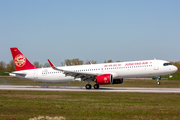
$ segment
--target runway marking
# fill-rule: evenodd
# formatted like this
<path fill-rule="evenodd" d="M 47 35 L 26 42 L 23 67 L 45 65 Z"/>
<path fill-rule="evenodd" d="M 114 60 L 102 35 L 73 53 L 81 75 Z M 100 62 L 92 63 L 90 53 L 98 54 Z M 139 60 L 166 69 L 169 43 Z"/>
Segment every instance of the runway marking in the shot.
<path fill-rule="evenodd" d="M 16 85 L 0 85 L 0 90 L 22 90 L 39 91 L 63 91 L 80 92 L 130 92 L 147 93 L 180 93 L 180 88 L 147 88 L 131 87 L 102 87 L 99 89 L 85 89 L 85 87 L 79 86 L 32 86 Z"/>

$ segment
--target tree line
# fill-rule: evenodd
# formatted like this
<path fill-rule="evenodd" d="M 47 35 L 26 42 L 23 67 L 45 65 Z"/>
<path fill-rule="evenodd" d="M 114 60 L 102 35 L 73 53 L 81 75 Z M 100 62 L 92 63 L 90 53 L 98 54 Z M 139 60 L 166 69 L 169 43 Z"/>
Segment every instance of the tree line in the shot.
<path fill-rule="evenodd" d="M 63 61 L 65 62 L 61 62 L 61 66 L 69 66 L 78 65 L 89 64 L 89 61 L 88 61 L 84 62 L 84 61 L 77 58 L 73 59 L 67 59 Z M 0 71 L 15 71 L 16 69 L 14 63 L 14 62 L 12 59 L 7 65 L 4 61 L 0 61 Z M 38 63 L 40 62 L 35 61 L 34 63 L 33 61 L 33 65 L 38 68 L 41 68 L 50 67 L 50 64 L 48 62 L 44 64 L 45 65 Z M 92 64 L 97 64 L 97 61 L 93 60 L 90 61 Z M 105 59 L 104 63 L 108 63 L 113 62 L 112 60 L 108 60 L 106 61 Z M 121 61 L 116 61 L 119 62 Z"/>
<path fill-rule="evenodd" d="M 89 64 L 90 61 L 92 64 L 97 64 L 97 61 L 93 60 L 84 62 L 84 61 L 77 58 L 73 59 L 67 59 L 63 61 L 65 62 L 61 62 L 61 66 L 69 66 L 78 65 Z M 0 71 L 15 71 L 16 69 L 14 63 L 14 62 L 12 59 L 7 65 L 5 62 L 1 61 L 0 64 Z M 33 61 L 33 65 L 38 68 L 41 68 L 50 67 L 49 63 L 46 63 L 43 65 L 36 61 L 34 63 Z M 178 62 L 170 62 L 171 64 L 176 66 L 177 68 L 178 66 L 178 71 L 176 72 L 180 73 L 180 61 L 176 61 Z M 111 59 L 109 60 L 105 60 L 104 63 L 109 63 L 113 62 Z M 115 61 L 118 62 L 124 62 L 122 61 Z"/>
<path fill-rule="evenodd" d="M 16 70 L 15 65 L 13 60 L 12 60 L 7 64 L 3 61 L 0 62 L 0 71 L 15 71 Z M 46 67 L 50 67 L 49 63 L 46 63 L 43 65 L 36 61 L 34 62 L 33 63 L 34 66 L 39 68 Z"/>

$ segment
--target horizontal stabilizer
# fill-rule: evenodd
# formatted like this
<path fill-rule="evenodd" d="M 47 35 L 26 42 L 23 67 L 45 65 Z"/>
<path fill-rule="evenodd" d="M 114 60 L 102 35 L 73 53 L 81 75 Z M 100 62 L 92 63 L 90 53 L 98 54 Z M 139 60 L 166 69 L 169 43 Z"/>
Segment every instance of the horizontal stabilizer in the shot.
<path fill-rule="evenodd" d="M 22 76 L 26 76 L 27 73 L 22 73 L 12 72 L 14 73 L 9 73 L 10 76 L 16 77 L 16 75 Z"/>

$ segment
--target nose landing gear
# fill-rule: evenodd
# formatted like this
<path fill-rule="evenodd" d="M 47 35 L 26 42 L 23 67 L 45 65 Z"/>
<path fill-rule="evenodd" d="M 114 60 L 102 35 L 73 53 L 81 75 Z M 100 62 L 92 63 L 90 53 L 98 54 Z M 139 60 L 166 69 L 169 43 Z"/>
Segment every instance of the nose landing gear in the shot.
<path fill-rule="evenodd" d="M 160 85 L 160 81 L 157 81 L 157 85 Z"/>
<path fill-rule="evenodd" d="M 160 77 L 157 76 L 157 85 L 160 85 L 160 80 L 159 82 Z"/>

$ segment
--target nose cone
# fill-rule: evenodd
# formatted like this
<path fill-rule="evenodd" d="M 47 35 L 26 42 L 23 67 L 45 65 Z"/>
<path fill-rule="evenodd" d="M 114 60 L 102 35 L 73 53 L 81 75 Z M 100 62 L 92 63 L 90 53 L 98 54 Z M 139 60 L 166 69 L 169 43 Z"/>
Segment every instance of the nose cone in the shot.
<path fill-rule="evenodd" d="M 175 66 L 173 68 L 174 73 L 175 72 L 179 69 Z"/>

